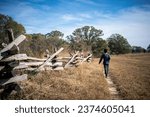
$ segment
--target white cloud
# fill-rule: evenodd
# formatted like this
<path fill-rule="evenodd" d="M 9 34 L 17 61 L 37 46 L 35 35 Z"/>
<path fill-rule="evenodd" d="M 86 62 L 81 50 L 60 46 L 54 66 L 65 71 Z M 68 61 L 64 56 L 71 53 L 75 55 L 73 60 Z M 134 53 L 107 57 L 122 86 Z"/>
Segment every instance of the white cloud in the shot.
<path fill-rule="evenodd" d="M 90 14 L 86 13 L 82 13 L 78 15 L 80 16 L 78 17 L 81 17 L 85 19 L 93 18 L 92 17 Z"/>
<path fill-rule="evenodd" d="M 99 24 L 104 31 L 104 37 L 106 38 L 112 34 L 113 33 L 118 33 L 122 34 L 125 38 L 127 38 L 130 44 L 133 45 L 141 46 L 146 48 L 150 43 L 150 32 L 149 34 L 150 26 L 150 22 L 149 24 L 150 18 L 150 11 L 144 10 L 143 10 L 140 8 L 131 8 L 126 11 L 120 12 L 120 15 L 115 17 L 116 18 L 112 20 L 107 19 L 107 21 L 104 21 L 100 23 Z"/>
<path fill-rule="evenodd" d="M 66 14 L 62 15 L 62 17 L 61 18 L 65 21 L 82 21 L 92 18 L 90 14 L 84 13 L 80 13 L 76 14 L 72 15 L 74 14 Z"/>
<path fill-rule="evenodd" d="M 62 16 L 62 19 L 66 21 L 71 21 L 76 20 L 77 21 L 81 21 L 82 19 L 69 14 L 66 14 Z"/>

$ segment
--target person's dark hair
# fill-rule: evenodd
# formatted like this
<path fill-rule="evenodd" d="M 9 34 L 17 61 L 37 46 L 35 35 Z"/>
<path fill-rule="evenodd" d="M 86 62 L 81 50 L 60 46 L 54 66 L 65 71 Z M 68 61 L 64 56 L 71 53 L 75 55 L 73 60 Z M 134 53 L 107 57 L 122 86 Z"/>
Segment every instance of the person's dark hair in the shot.
<path fill-rule="evenodd" d="M 104 49 L 104 53 L 105 53 L 109 50 L 106 49 Z"/>

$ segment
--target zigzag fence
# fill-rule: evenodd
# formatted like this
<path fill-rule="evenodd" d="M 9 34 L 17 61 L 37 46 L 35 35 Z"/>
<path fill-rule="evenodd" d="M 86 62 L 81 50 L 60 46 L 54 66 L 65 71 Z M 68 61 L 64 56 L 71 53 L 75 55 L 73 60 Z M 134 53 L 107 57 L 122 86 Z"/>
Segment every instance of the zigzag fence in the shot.
<path fill-rule="evenodd" d="M 13 87 L 12 91 L 13 90 L 20 91 L 21 88 L 19 86 L 17 82 L 20 81 L 27 80 L 28 73 L 33 72 L 31 71 L 36 72 L 52 70 L 60 70 L 69 69 L 67 68 L 78 66 L 84 62 L 91 62 L 92 56 L 92 54 L 90 54 L 86 57 L 79 56 L 79 52 L 77 52 L 73 55 L 69 57 L 58 57 L 58 54 L 62 52 L 64 48 L 61 48 L 57 51 L 51 55 L 48 55 L 47 58 L 42 58 L 30 57 L 25 54 L 21 54 L 19 51 L 19 49 L 18 45 L 26 39 L 27 38 L 23 35 L 21 35 L 15 39 L 14 39 L 12 31 L 10 32 L 9 33 L 9 41 L 10 43 L 8 45 L 4 44 L 2 45 L 5 45 L 3 49 L 0 52 L 0 89 L 5 90 L 3 91 L 8 90 L 8 89 Z M 1 97 L 1 99 L 5 98 L 8 94 L 6 95 Z"/>

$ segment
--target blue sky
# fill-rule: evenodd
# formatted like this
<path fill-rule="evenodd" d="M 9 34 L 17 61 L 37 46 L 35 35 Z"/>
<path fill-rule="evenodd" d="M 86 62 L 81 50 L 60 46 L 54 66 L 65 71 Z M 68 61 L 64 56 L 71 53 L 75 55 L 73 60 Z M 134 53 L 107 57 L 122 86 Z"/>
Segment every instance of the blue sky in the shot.
<path fill-rule="evenodd" d="M 75 29 L 86 25 L 93 26 L 98 29 L 102 29 L 104 34 L 103 38 L 105 39 L 108 38 L 111 34 L 118 33 L 122 35 L 127 38 L 129 43 L 133 45 L 141 46 L 145 48 L 150 44 L 150 0 L 0 0 L 0 13 L 11 16 L 15 20 L 20 23 L 24 25 L 27 33 L 41 33 L 45 34 L 54 30 L 59 30 L 65 34 L 65 36 L 70 35 Z"/>

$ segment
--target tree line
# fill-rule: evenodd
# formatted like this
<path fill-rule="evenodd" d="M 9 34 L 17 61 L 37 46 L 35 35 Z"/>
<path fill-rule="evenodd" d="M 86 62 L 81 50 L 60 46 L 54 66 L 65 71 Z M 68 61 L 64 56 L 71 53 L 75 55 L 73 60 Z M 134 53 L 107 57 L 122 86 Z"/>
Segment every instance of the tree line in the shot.
<path fill-rule="evenodd" d="M 26 34 L 26 32 L 24 26 L 13 20 L 14 19 L 9 16 L 5 16 L 7 15 L 0 14 L 0 49 L 4 48 L 2 43 L 8 43 L 8 35 L 7 37 L 6 31 L 11 28 L 11 30 L 12 28 L 14 33 L 14 37 L 16 37 L 21 34 L 25 34 L 28 40 L 20 45 L 21 46 L 20 51 L 25 52 L 30 55 L 33 56 L 42 56 L 46 49 L 48 49 L 51 53 L 55 51 L 62 46 L 68 49 L 69 52 L 81 51 L 79 52 L 87 51 L 91 53 L 96 57 L 99 57 L 100 53 L 102 52 L 104 48 L 108 48 L 109 49 L 111 54 L 121 54 L 141 52 L 145 52 L 150 50 L 150 44 L 147 49 L 146 51 L 143 47 L 135 46 L 131 46 L 126 38 L 119 34 L 113 34 L 109 37 L 107 39 L 103 39 L 102 36 L 104 35 L 103 30 L 99 29 L 94 28 L 96 27 L 90 26 L 84 26 L 80 28 L 75 29 L 72 34 L 67 36 L 65 40 L 64 38 L 64 34 L 60 31 L 55 30 L 50 32 L 46 34 L 37 33 L 35 34 Z"/>

